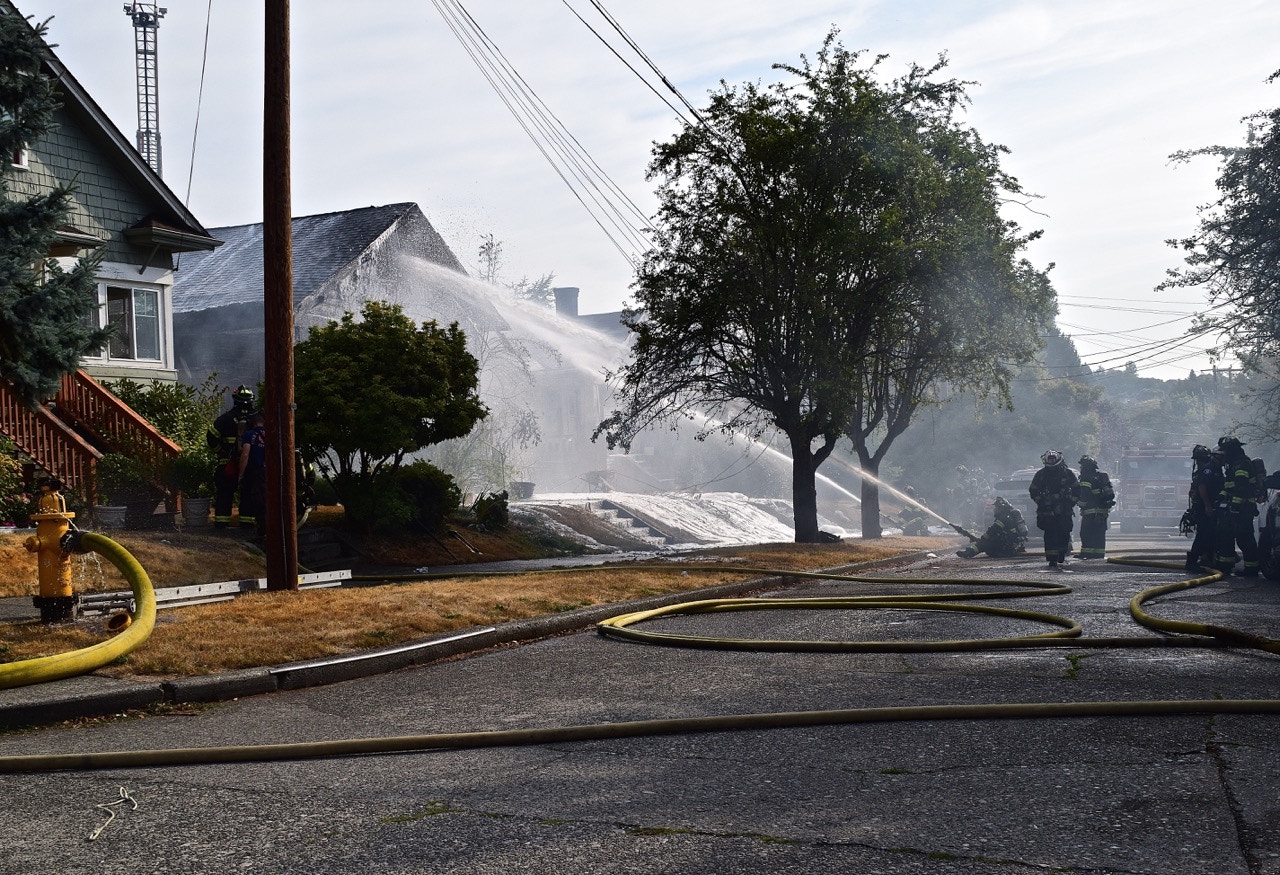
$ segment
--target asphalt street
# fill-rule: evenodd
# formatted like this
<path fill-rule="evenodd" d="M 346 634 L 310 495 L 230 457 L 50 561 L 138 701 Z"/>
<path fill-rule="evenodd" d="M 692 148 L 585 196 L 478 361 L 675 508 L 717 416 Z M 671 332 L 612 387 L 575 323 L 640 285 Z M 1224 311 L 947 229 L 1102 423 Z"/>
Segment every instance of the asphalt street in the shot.
<path fill-rule="evenodd" d="M 537 873 L 904 873 L 1280 875 L 1280 814 L 1276 715 L 1193 715 L 932 720 L 736 730 L 316 759 L 1 775 L 0 873 Z M 864 653 L 751 652 L 648 645 L 606 638 L 589 628 L 341 682 L 174 709 L 160 715 L 5 733 L 0 738 L 0 756 L 260 744 L 617 723 L 623 721 L 912 705 L 1276 698 L 1280 657 L 1241 648 L 1091 647 Z M 940 556 L 876 575 L 935 579 L 937 583 L 892 584 L 810 581 L 778 588 L 775 595 L 817 597 L 908 590 L 955 591 L 954 577 L 1067 582 L 1071 593 L 992 603 L 1075 618 L 1087 637 L 1161 638 L 1131 621 L 1128 602 L 1148 587 L 1185 578 L 1181 573 L 1086 561 L 1053 574 L 1033 555 L 1008 561 Z M 656 620 L 645 628 L 722 638 L 896 641 L 1007 637 L 1045 631 L 1031 620 L 901 609 L 868 611 L 827 609 L 723 612 Z M 1273 636 L 1280 611 L 1280 582 L 1234 578 L 1165 595 L 1147 607 L 1152 614 Z M 1113 536 L 1111 554 L 1186 550 L 1183 538 Z"/>

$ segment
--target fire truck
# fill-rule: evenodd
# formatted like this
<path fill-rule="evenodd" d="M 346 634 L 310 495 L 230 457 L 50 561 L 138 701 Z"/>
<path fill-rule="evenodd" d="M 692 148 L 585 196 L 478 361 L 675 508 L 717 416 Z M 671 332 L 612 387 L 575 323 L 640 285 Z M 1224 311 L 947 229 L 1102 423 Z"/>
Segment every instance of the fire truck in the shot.
<path fill-rule="evenodd" d="M 1183 512 L 1186 508 L 1192 470 L 1191 446 L 1171 445 L 1142 445 L 1125 447 L 1117 464 L 1116 477 L 1117 505 L 1112 514 L 1113 521 L 1118 521 L 1121 532 L 1140 532 L 1147 526 L 1177 528 Z"/>

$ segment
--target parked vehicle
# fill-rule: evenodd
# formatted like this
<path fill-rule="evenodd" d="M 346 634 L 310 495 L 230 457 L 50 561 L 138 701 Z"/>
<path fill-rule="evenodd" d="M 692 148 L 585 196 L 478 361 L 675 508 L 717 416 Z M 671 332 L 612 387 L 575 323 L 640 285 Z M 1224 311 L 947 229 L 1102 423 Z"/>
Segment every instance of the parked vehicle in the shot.
<path fill-rule="evenodd" d="M 1258 541 L 1261 572 L 1270 580 L 1280 580 L 1280 490 L 1280 471 L 1268 476 L 1265 481 L 1267 489 L 1268 499 L 1258 518 Z"/>
<path fill-rule="evenodd" d="M 1003 497 L 1020 512 L 1034 534 L 1035 529 L 1036 507 L 1030 497 L 1029 488 L 1032 480 L 1039 468 L 1032 467 L 1017 470 L 995 482 L 993 489 L 995 497 Z"/>
<path fill-rule="evenodd" d="M 1116 487 L 1117 505 L 1112 512 L 1112 519 L 1118 521 L 1121 532 L 1142 532 L 1147 526 L 1177 528 L 1186 507 L 1192 469 L 1191 446 L 1165 446 L 1143 445 L 1125 447 L 1117 466 Z"/>

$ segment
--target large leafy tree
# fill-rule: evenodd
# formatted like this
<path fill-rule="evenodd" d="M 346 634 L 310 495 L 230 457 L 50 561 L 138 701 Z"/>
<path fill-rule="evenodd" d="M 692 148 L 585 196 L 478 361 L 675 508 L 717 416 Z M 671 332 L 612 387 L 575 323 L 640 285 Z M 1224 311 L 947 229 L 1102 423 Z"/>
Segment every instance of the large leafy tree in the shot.
<path fill-rule="evenodd" d="M 1184 162 L 1201 155 L 1219 158 L 1218 199 L 1199 208 L 1199 226 L 1192 236 L 1166 241 L 1184 252 L 1185 266 L 1171 271 L 1159 289 L 1201 287 L 1207 292 L 1210 306 L 1190 331 L 1198 335 L 1217 335 L 1220 339 L 1219 353 L 1234 353 L 1249 370 L 1268 377 L 1253 397 L 1259 408 L 1254 430 L 1280 437 L 1280 108 L 1247 116 L 1247 138 L 1244 146 L 1215 146 L 1174 154 L 1173 159 Z M 1280 78 L 1278 71 L 1268 81 Z"/>
<path fill-rule="evenodd" d="M 888 291 L 894 305 L 879 315 L 866 363 L 853 375 L 854 403 L 845 431 L 867 476 L 861 483 L 861 520 L 863 537 L 880 536 L 878 472 L 889 449 L 923 405 L 932 402 L 943 383 L 948 393 L 967 390 L 981 397 L 992 396 L 1003 406 L 1011 405 L 1010 382 L 1018 366 L 1033 359 L 1052 320 L 1055 299 L 1047 277 L 1018 254 L 1037 234 L 1022 234 L 1015 223 L 1000 218 L 1001 204 L 1023 194 L 1020 184 L 1000 169 L 1001 147 L 985 144 L 976 132 L 952 118 L 953 103 L 920 118 L 913 137 L 903 138 L 903 184 L 912 193 L 907 203 L 912 212 L 903 218 L 903 243 L 915 262 L 902 283 Z"/>
<path fill-rule="evenodd" d="M 296 440 L 306 457 L 319 459 L 339 498 L 368 495 L 385 474 L 393 473 L 411 453 L 442 441 L 466 435 L 488 412 L 478 395 L 478 363 L 466 349 L 466 337 L 455 323 L 444 329 L 430 321 L 416 326 L 398 306 L 370 300 L 364 304 L 359 321 L 349 312 L 340 321 L 313 328 L 307 338 L 295 347 Z"/>
<path fill-rule="evenodd" d="M 622 404 L 598 429 L 612 445 L 627 446 L 642 428 L 683 417 L 708 415 L 702 436 L 718 429 L 759 437 L 775 429 L 785 435 L 793 462 L 792 487 L 797 542 L 818 540 L 815 475 L 852 419 L 861 376 L 879 350 L 877 334 L 906 303 L 903 288 L 921 289 L 935 271 L 920 246 L 930 235 L 917 181 L 928 158 L 921 147 L 921 131 L 939 126 L 964 98 L 964 83 L 934 78 L 943 65 L 910 67 L 905 75 L 886 83 L 877 75 L 880 62 L 842 48 L 833 29 L 814 59 L 795 67 L 777 65 L 790 79 L 770 86 L 722 84 L 697 123 L 656 148 L 649 174 L 661 180 L 653 249 L 646 254 L 635 284 L 638 308 L 623 318 L 636 334 L 632 358 L 615 376 Z"/>
<path fill-rule="evenodd" d="M 54 115 L 58 105 L 51 80 L 44 74 L 46 24 L 31 24 L 19 15 L 0 13 L 0 227 L 5 232 L 0 235 L 0 373 L 28 403 L 37 403 L 55 395 L 62 376 L 75 370 L 84 354 L 102 349 L 109 332 L 88 326 L 85 319 L 97 305 L 94 275 L 96 259 L 81 259 L 65 272 L 48 254 L 60 227 L 68 224 L 72 208 L 70 187 L 61 185 L 43 193 L 28 193 L 15 183 L 13 157 L 55 130 Z"/>

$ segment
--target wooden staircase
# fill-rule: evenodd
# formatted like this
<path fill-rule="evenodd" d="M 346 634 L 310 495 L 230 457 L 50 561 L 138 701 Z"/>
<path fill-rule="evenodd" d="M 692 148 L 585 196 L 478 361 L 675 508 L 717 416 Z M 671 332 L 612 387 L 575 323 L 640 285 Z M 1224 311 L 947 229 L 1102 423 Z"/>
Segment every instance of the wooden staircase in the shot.
<path fill-rule="evenodd" d="M 11 440 L 43 470 L 62 481 L 66 489 L 76 493 L 90 505 L 97 497 L 96 462 L 107 452 L 117 452 L 142 461 L 157 486 L 162 486 L 160 473 L 168 462 L 178 455 L 180 448 L 83 370 L 63 376 L 60 390 L 52 401 L 33 409 L 15 394 L 7 382 L 0 380 L 0 432 Z"/>

